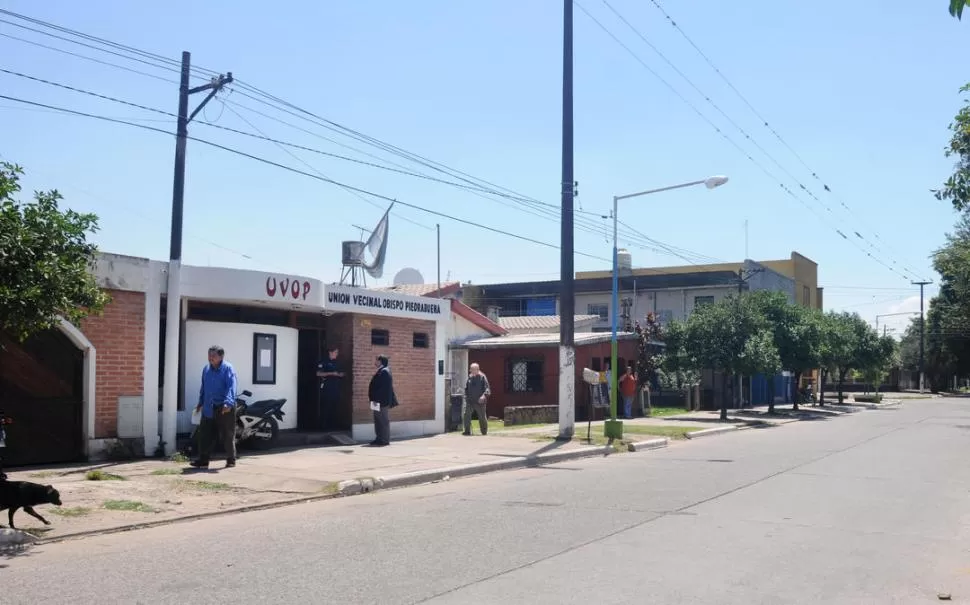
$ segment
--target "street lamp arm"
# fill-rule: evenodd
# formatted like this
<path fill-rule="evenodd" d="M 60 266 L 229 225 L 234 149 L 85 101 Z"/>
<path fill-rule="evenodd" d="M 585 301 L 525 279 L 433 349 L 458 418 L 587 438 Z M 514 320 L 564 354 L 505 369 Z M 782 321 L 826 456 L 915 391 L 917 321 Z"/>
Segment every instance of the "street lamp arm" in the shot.
<path fill-rule="evenodd" d="M 687 183 L 653 189 L 625 195 L 615 196 L 616 201 L 652 194 L 662 192 L 683 188 L 704 184 L 706 180 L 700 180 Z"/>

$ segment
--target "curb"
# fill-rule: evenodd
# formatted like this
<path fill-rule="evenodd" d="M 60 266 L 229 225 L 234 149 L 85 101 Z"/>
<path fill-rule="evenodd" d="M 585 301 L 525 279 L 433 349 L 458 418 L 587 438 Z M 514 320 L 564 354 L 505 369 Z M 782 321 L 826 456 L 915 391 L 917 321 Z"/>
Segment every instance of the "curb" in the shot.
<path fill-rule="evenodd" d="M 649 440 L 638 442 L 628 444 L 628 451 L 630 452 L 645 451 L 655 449 L 666 448 L 669 444 L 669 438 L 658 438 Z"/>
<path fill-rule="evenodd" d="M 205 519 L 241 513 L 271 509 L 295 504 L 312 502 L 337 498 L 340 493 L 323 493 L 321 494 L 307 494 L 299 497 L 272 501 L 258 504 L 229 508 L 217 511 L 132 524 L 108 528 L 81 531 L 47 538 L 35 538 L 33 543 L 38 546 L 76 539 L 125 532 Z"/>
<path fill-rule="evenodd" d="M 497 471 L 539 466 L 588 457 L 613 454 L 616 450 L 611 446 L 594 446 L 579 449 L 539 454 L 535 456 L 521 457 L 434 469 L 417 471 L 384 477 L 347 480 L 338 484 L 337 492 L 341 495 L 354 495 L 382 489 L 390 489 L 418 485 L 456 478 L 483 474 Z"/>
<path fill-rule="evenodd" d="M 185 516 L 139 523 L 109 528 L 82 531 L 45 538 L 38 538 L 24 532 L 34 544 L 39 546 L 69 540 L 125 532 L 242 513 L 271 509 L 297 504 L 314 502 L 367 493 L 372 491 L 424 484 L 457 477 L 477 475 L 496 471 L 539 466 L 570 460 L 615 453 L 613 446 L 594 446 L 584 448 L 536 455 L 407 473 L 380 478 L 368 478 L 345 480 L 338 483 L 333 493 L 308 494 L 297 497 Z"/>
<path fill-rule="evenodd" d="M 685 437 L 689 439 L 694 439 L 702 437 L 713 436 L 729 432 L 738 431 L 738 426 L 731 426 L 717 427 L 708 429 L 704 429 L 697 431 L 685 433 Z"/>

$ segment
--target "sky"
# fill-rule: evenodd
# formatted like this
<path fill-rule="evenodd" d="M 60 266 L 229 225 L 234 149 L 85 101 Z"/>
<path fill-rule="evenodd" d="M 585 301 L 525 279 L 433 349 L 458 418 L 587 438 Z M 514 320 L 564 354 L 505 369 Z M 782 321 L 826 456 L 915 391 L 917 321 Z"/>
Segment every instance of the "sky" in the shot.
<path fill-rule="evenodd" d="M 953 164 L 943 156 L 948 124 L 961 105 L 959 59 L 970 25 L 949 17 L 945 1 L 685 3 L 683 0 L 583 0 L 575 5 L 576 270 L 608 269 L 612 242 L 608 236 L 611 196 L 727 174 L 731 180 L 719 189 L 694 187 L 621 202 L 619 219 L 639 233 L 676 248 L 675 253 L 640 236 L 624 235 L 636 267 L 787 258 L 794 250 L 818 262 L 826 308 L 875 316 L 905 313 L 920 309 L 913 277 L 937 281 L 929 258 L 957 219 L 950 207 L 931 196 Z M 191 51 L 193 65 L 236 77 L 192 122 L 189 135 L 400 201 L 391 213 L 385 277 L 370 284 L 388 285 L 394 274 L 407 266 L 434 283 L 437 271 L 435 225 L 440 223 L 441 279 L 480 283 L 559 279 L 559 195 L 561 178 L 562 3 L 551 0 L 277 1 L 162 2 L 0 0 L 1 8 L 177 60 Z M 99 215 L 101 250 L 163 260 L 168 256 L 174 141 L 174 118 L 0 72 L 0 95 L 136 122 L 164 133 L 74 116 L 0 98 L 0 157 L 24 166 L 24 191 L 58 188 L 67 206 Z M 194 141 L 188 141 L 183 262 L 315 277 L 328 283 L 340 279 L 340 243 L 374 227 L 389 202 Z M 0 68 L 172 113 L 177 110 L 178 74 L 21 28 L 21 20 L 0 15 Z M 316 115 L 514 192 L 541 205 L 469 191 L 466 183 L 253 99 L 240 81 Z M 339 155 L 453 182 L 451 185 L 332 157 Z M 879 317 L 880 325 L 901 333 L 909 315 Z M 296 149 L 218 129 L 216 125 L 313 149 Z M 37 46 L 38 43 L 117 64 L 120 69 Z"/>

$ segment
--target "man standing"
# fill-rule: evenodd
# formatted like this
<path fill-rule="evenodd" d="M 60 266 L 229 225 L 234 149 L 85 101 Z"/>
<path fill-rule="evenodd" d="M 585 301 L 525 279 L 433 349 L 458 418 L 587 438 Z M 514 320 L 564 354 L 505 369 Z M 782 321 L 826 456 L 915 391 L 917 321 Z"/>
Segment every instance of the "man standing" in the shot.
<path fill-rule="evenodd" d="M 482 435 L 486 435 L 488 430 L 487 411 L 487 399 L 490 394 L 490 386 L 487 378 L 480 370 L 479 364 L 471 363 L 469 370 L 469 376 L 466 382 L 465 391 L 464 430 L 463 435 L 471 435 L 471 423 L 472 411 L 478 416 L 479 424 Z"/>
<path fill-rule="evenodd" d="M 633 400 L 636 395 L 637 387 L 637 379 L 633 372 L 632 366 L 628 366 L 625 373 L 621 378 L 619 384 L 619 390 L 622 396 L 624 408 L 624 419 L 632 419 L 632 412 Z"/>
<path fill-rule="evenodd" d="M 327 430 L 331 428 L 336 408 L 339 404 L 342 379 L 345 374 L 340 370 L 337 359 L 340 351 L 336 346 L 328 348 L 328 358 L 318 364 L 317 375 L 321 379 L 320 398 L 318 408 L 318 416 L 321 430 Z"/>
<path fill-rule="evenodd" d="M 237 380 L 235 371 L 230 363 L 224 360 L 224 349 L 219 346 L 211 346 L 208 351 L 208 363 L 202 373 L 200 393 L 196 411 L 201 411 L 201 420 L 198 431 L 199 439 L 199 458 L 190 464 L 196 468 L 208 468 L 211 454 L 217 438 L 221 440 L 226 453 L 226 468 L 234 467 L 236 458 L 235 429 L 235 408 Z"/>

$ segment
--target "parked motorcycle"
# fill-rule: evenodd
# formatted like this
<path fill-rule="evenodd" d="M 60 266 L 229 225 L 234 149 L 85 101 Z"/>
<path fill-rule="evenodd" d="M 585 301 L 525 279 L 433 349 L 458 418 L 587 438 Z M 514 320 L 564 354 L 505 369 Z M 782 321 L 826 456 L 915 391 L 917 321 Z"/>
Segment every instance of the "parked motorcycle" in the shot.
<path fill-rule="evenodd" d="M 247 401 L 253 395 L 250 391 L 244 390 L 237 396 L 235 405 L 236 421 L 235 437 L 237 444 L 251 446 L 258 449 L 271 449 L 279 438 L 279 423 L 285 414 L 281 409 L 286 402 L 286 398 L 261 400 L 251 403 Z M 198 426 L 192 432 L 189 444 L 186 449 L 186 454 L 191 455 L 195 453 L 197 442 L 197 436 Z"/>
<path fill-rule="evenodd" d="M 236 400 L 236 437 L 237 443 L 251 445 L 259 449 L 269 449 L 275 444 L 279 435 L 279 423 L 285 414 L 281 409 L 287 400 L 283 398 L 262 400 L 250 403 L 246 400 L 253 395 L 250 391 L 244 390 Z"/>

